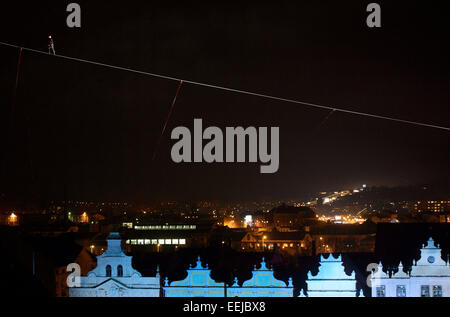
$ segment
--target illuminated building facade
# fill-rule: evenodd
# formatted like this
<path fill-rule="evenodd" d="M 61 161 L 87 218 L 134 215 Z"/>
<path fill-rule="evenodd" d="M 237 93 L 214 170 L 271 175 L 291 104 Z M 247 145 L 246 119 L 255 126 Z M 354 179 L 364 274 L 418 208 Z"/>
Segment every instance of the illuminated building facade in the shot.
<path fill-rule="evenodd" d="M 141 224 L 123 223 L 122 225 L 125 230 L 123 231 L 127 251 L 135 249 L 144 249 L 152 251 L 174 250 L 180 247 L 203 247 L 207 245 L 207 241 L 208 233 L 210 228 L 207 226 L 200 226 L 196 224 L 171 224 L 167 223 L 161 224 Z"/>
<path fill-rule="evenodd" d="M 144 277 L 132 267 L 131 263 L 132 257 L 125 254 L 122 249 L 121 244 L 121 239 L 118 233 L 112 231 L 107 238 L 107 249 L 103 254 L 97 257 L 97 267 L 86 275 L 80 277 L 80 283 L 79 287 L 69 287 L 69 297 L 160 297 L 160 279 L 158 271 L 155 277 Z"/>
<path fill-rule="evenodd" d="M 428 211 L 439 213 L 448 212 L 450 211 L 450 201 L 444 200 L 429 200 L 427 201 L 418 201 L 414 202 L 414 206 L 413 207 L 415 212 L 419 212 Z"/>
<path fill-rule="evenodd" d="M 401 262 L 396 273 L 389 277 L 388 273 L 382 272 L 382 267 L 380 263 L 376 272 L 372 274 L 372 297 L 450 297 L 450 266 L 442 258 L 441 250 L 438 245 L 436 246 L 434 240 L 430 238 L 426 246 L 422 246 L 421 251 L 421 258 L 413 265 L 409 274 L 404 272 Z"/>
<path fill-rule="evenodd" d="M 340 255 L 335 259 L 331 253 L 328 258 L 325 258 L 321 255 L 320 265 L 318 274 L 314 276 L 308 271 L 307 286 L 307 294 L 301 292 L 300 297 L 356 297 L 356 286 L 355 271 L 350 276 L 345 273 L 343 263 Z"/>
<path fill-rule="evenodd" d="M 243 283 L 242 287 L 239 287 L 236 278 L 233 285 L 227 289 L 227 297 L 293 297 L 293 287 L 292 278 L 289 279 L 287 284 L 284 282 L 275 278 L 273 270 L 268 268 L 263 258 L 259 269 L 255 267 L 252 273 L 252 278 Z"/>
<path fill-rule="evenodd" d="M 167 277 L 164 282 L 163 293 L 165 297 L 224 297 L 224 283 L 216 283 L 210 276 L 210 270 L 207 265 L 203 267 L 199 256 L 195 266 L 191 266 L 187 271 L 187 277 L 180 281 L 175 281 L 169 284 Z"/>
<path fill-rule="evenodd" d="M 199 257 L 196 264 L 187 271 L 187 277 L 180 281 L 173 281 L 170 286 L 166 277 L 163 288 L 165 297 L 225 297 L 225 290 L 228 297 L 293 297 L 293 288 L 292 279 L 289 279 L 288 283 L 279 280 L 274 277 L 272 269 L 267 268 L 264 258 L 259 269 L 255 268 L 251 279 L 244 282 L 240 288 L 236 278 L 232 286 L 226 288 L 224 283 L 219 283 L 213 280 L 210 276 L 210 270 L 207 266 L 203 267 Z"/>
<path fill-rule="evenodd" d="M 279 232 L 275 230 L 264 232 L 257 233 L 249 232 L 241 239 L 241 249 L 244 251 L 249 251 L 254 252 L 270 250 L 277 250 L 291 254 L 311 254 L 312 239 L 310 235 L 304 231 Z"/>

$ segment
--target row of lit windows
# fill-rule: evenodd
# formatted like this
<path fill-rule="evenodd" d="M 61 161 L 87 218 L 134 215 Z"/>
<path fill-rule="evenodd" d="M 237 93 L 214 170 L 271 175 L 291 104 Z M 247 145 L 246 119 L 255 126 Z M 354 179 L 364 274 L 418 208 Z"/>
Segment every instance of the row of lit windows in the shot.
<path fill-rule="evenodd" d="M 449 204 L 450 202 L 450 201 L 424 201 L 420 202 L 422 201 L 418 201 L 414 204 L 416 205 L 421 204 L 440 204 L 438 203 L 445 204 Z"/>
<path fill-rule="evenodd" d="M 278 243 L 272 244 L 266 243 L 262 246 L 274 247 L 274 245 L 279 246 L 277 247 L 282 247 L 284 248 L 289 247 L 293 248 L 294 247 L 303 247 L 303 245 L 291 243 Z M 251 243 L 249 245 L 250 248 L 257 247 L 261 246 L 260 245 L 259 243 L 255 244 Z"/>
<path fill-rule="evenodd" d="M 186 243 L 186 239 L 128 239 L 130 240 L 126 240 L 126 244 L 137 245 L 185 245 Z"/>
<path fill-rule="evenodd" d="M 135 226 L 134 228 L 137 230 L 189 230 L 196 229 L 196 225 L 144 225 L 142 226 Z"/>
<path fill-rule="evenodd" d="M 433 291 L 433 297 L 442 297 L 442 286 L 438 285 L 435 285 L 432 287 Z M 421 297 L 430 297 L 430 286 L 428 285 L 422 285 L 421 288 Z"/>
<path fill-rule="evenodd" d="M 406 297 L 406 286 L 402 285 L 397 285 L 396 290 L 396 296 L 399 297 Z M 433 297 L 442 297 L 442 286 L 440 285 L 435 285 L 432 287 L 433 293 Z M 386 292 L 385 285 L 381 285 L 376 288 L 376 296 L 379 297 L 384 297 L 386 296 Z M 430 297 L 430 286 L 428 285 L 422 285 L 421 288 L 421 297 Z"/>

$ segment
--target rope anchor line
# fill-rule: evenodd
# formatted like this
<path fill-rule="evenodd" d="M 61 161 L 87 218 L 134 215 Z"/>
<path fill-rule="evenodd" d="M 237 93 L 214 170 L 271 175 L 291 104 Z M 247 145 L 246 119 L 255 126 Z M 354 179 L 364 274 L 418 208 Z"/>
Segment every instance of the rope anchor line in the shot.
<path fill-rule="evenodd" d="M 178 94 L 179 94 L 181 87 L 183 83 L 183 80 L 180 80 L 177 90 L 168 113 L 167 117 L 165 121 L 160 135 L 157 141 L 154 152 L 152 160 L 155 160 L 158 148 L 160 143 L 162 139 L 167 126 L 169 120 L 172 114 Z"/>

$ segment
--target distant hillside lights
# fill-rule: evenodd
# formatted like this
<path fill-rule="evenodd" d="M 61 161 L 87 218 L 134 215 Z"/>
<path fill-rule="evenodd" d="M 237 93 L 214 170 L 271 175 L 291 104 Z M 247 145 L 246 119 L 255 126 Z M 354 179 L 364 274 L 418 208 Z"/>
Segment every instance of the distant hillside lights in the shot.
<path fill-rule="evenodd" d="M 191 147 L 191 131 L 186 127 L 177 127 L 171 132 L 171 140 L 180 140 L 172 146 L 171 155 L 172 160 L 176 163 L 187 162 L 201 163 L 202 162 L 211 163 L 215 162 L 220 163 L 226 162 L 231 163 L 235 162 L 235 140 L 237 140 L 236 147 L 237 162 L 241 163 L 246 162 L 246 157 L 248 156 L 248 162 L 254 163 L 258 162 L 258 155 L 260 163 L 267 163 L 267 165 L 260 165 L 260 173 L 274 173 L 278 171 L 279 167 L 279 127 L 270 127 L 271 131 L 270 154 L 268 147 L 268 127 L 249 127 L 245 129 L 242 127 L 226 127 L 225 135 L 226 139 L 226 145 L 224 149 L 223 140 L 224 136 L 222 130 L 218 127 L 208 127 L 203 132 L 202 123 L 202 119 L 194 119 L 193 148 L 194 156 L 192 162 Z M 246 153 L 246 139 L 248 139 L 248 155 Z M 203 147 L 203 140 L 211 140 Z"/>

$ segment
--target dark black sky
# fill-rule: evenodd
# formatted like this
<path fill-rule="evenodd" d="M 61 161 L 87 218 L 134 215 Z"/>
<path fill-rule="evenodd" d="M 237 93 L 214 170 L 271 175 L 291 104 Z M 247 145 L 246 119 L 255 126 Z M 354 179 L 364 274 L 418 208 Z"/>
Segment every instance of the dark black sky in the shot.
<path fill-rule="evenodd" d="M 449 175 L 449 132 L 339 113 L 320 125 L 329 112 L 300 106 L 190 85 L 183 85 L 156 160 L 152 162 L 153 150 L 177 86 L 174 82 L 28 52 L 23 53 L 19 85 L 13 121 L 10 114 L 18 53 L 17 49 L 0 47 L 0 92 L 3 177 L 2 192 L 21 199 L 60 199 L 64 197 L 87 200 L 226 199 L 296 198 L 308 192 L 337 189 L 364 184 L 389 186 L 431 182 Z M 82 10 L 82 29 L 70 29 L 65 25 L 67 1 L 17 1 L 11 6 L 2 6 L 0 21 L 0 40 L 45 51 L 49 34 L 54 36 L 56 53 L 182 78 L 354 110 L 450 127 L 449 50 L 447 46 L 450 10 L 447 1 L 378 1 L 382 9 L 382 28 L 370 29 L 365 25 L 367 1 L 207 1 L 203 2 L 131 1 L 78 1 Z M 202 118 L 207 125 L 230 126 L 280 126 L 280 168 L 277 174 L 259 174 L 259 164 L 174 164 L 170 158 L 170 130 L 179 125 L 193 126 L 193 118 Z"/>

